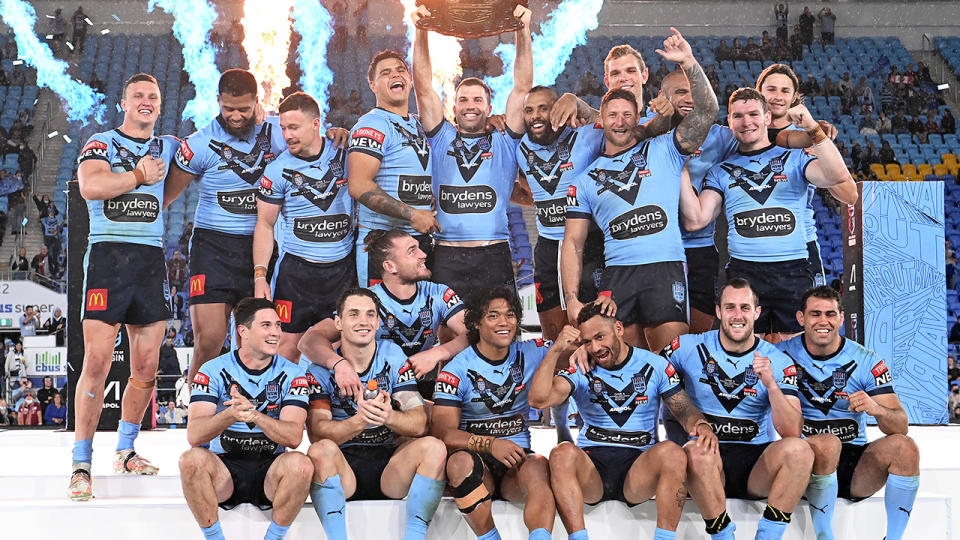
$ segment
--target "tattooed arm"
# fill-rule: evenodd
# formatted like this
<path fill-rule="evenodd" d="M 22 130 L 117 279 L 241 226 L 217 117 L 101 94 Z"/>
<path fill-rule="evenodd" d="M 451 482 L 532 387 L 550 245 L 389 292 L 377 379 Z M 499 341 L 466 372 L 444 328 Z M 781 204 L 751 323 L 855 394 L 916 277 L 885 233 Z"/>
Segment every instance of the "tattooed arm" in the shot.
<path fill-rule="evenodd" d="M 663 400 L 677 421 L 684 427 L 690 435 L 698 437 L 696 444 L 700 449 L 711 452 L 717 449 L 717 439 L 712 426 L 691 401 L 688 394 L 681 389 Z"/>
<path fill-rule="evenodd" d="M 386 193 L 374 180 L 381 164 L 380 160 L 370 155 L 360 152 L 352 152 L 348 157 L 348 187 L 350 195 L 356 199 L 359 203 L 378 213 L 408 221 L 413 228 L 419 233 L 429 233 L 439 229 L 434 213 L 428 210 L 416 209 L 400 201 Z"/>
<path fill-rule="evenodd" d="M 698 149 L 708 134 L 711 126 L 715 121 L 719 109 L 716 97 L 708 80 L 703 70 L 693 56 L 691 47 L 675 28 L 671 28 L 672 35 L 664 41 L 663 49 L 657 49 L 657 53 L 666 60 L 679 63 L 689 81 L 694 108 L 678 125 L 675 132 L 675 139 L 681 150 L 687 153 L 692 153 Z"/>

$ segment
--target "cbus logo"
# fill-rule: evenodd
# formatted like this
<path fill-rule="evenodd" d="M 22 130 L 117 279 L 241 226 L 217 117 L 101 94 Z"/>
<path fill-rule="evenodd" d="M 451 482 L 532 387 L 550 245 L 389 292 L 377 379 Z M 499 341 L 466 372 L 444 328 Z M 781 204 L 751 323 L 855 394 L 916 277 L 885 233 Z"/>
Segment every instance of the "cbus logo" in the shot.
<path fill-rule="evenodd" d="M 108 295 L 108 289 L 90 289 L 87 294 L 86 305 L 86 309 L 89 311 L 103 311 L 107 309 Z"/>
<path fill-rule="evenodd" d="M 200 274 L 198 275 L 191 276 L 189 286 L 190 284 L 189 293 L 189 297 L 200 296 L 205 294 L 205 274 Z"/>
<path fill-rule="evenodd" d="M 292 301 L 280 300 L 275 301 L 277 315 L 282 323 L 291 323 Z"/>

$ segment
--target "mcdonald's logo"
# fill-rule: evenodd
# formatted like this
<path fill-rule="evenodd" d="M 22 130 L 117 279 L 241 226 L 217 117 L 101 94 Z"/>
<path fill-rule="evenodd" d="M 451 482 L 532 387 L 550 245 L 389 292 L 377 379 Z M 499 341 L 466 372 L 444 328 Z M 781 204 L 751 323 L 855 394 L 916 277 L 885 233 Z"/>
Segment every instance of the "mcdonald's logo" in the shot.
<path fill-rule="evenodd" d="M 200 274 L 198 275 L 191 276 L 189 284 L 190 285 L 189 294 L 190 297 L 199 296 L 205 294 L 205 274 Z"/>
<path fill-rule="evenodd" d="M 86 311 L 103 311 L 107 309 L 108 295 L 108 289 L 90 289 L 87 294 L 86 305 Z"/>
<path fill-rule="evenodd" d="M 277 314 L 280 319 L 282 323 L 291 323 L 292 301 L 278 300 L 275 302 Z"/>

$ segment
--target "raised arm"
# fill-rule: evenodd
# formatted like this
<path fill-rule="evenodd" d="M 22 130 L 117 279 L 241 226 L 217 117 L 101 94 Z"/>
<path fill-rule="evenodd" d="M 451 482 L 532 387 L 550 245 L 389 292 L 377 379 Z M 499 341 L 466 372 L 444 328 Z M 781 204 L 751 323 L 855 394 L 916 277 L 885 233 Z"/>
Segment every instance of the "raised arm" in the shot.
<path fill-rule="evenodd" d="M 416 97 L 419 117 L 424 129 L 428 133 L 432 133 L 443 120 L 443 104 L 441 98 L 433 87 L 432 65 L 429 50 L 429 31 L 423 29 L 416 25 L 419 20 L 430 15 L 429 10 L 424 6 L 419 6 L 416 11 L 412 13 L 411 18 L 416 29 L 413 48 L 412 67 L 413 84 Z"/>
<path fill-rule="evenodd" d="M 771 409 L 771 415 L 775 429 L 783 437 L 800 437 L 802 432 L 803 420 L 800 401 L 798 397 L 785 394 L 780 387 L 773 374 L 773 368 L 769 358 L 760 356 L 759 350 L 754 354 L 753 366 L 755 371 L 766 388 Z"/>
<path fill-rule="evenodd" d="M 681 149 L 687 153 L 692 153 L 700 147 L 708 134 L 711 126 L 715 120 L 719 109 L 716 97 L 710 84 L 703 70 L 694 57 L 690 45 L 675 28 L 671 28 L 672 35 L 664 41 L 663 49 L 656 50 L 665 60 L 679 63 L 689 81 L 694 108 L 678 125 L 675 132 L 675 138 Z"/>
<path fill-rule="evenodd" d="M 539 409 L 543 409 L 557 405 L 566 401 L 572 391 L 571 383 L 562 376 L 556 374 L 559 360 L 565 361 L 578 346 L 580 333 L 576 328 L 567 325 L 561 331 L 556 341 L 537 368 L 531 381 L 528 399 L 530 406 Z"/>
<path fill-rule="evenodd" d="M 142 157 L 134 170 L 129 172 L 117 173 L 112 171 L 108 162 L 100 159 L 89 159 L 80 163 L 78 170 L 78 182 L 81 195 L 85 200 L 107 200 L 128 192 L 142 185 L 153 185 L 163 180 L 166 173 L 166 164 L 161 160 L 148 155 Z"/>
<path fill-rule="evenodd" d="M 515 133 L 523 133 L 525 126 L 523 118 L 523 104 L 525 96 L 533 85 L 533 65 L 531 27 L 531 10 L 519 4 L 514 11 L 514 15 L 523 25 L 516 33 L 516 52 L 514 64 L 514 85 L 507 99 L 505 115 L 507 126 Z"/>
<path fill-rule="evenodd" d="M 834 188 L 843 184 L 850 184 L 845 188 L 838 189 L 836 194 L 832 188 L 831 193 L 845 204 L 854 204 L 857 199 L 856 187 L 839 151 L 833 142 L 826 135 L 819 123 L 815 120 L 805 106 L 797 105 L 787 111 L 787 116 L 794 125 L 808 132 L 814 143 L 809 151 L 819 159 L 808 164 L 805 171 L 807 180 L 817 187 Z"/>

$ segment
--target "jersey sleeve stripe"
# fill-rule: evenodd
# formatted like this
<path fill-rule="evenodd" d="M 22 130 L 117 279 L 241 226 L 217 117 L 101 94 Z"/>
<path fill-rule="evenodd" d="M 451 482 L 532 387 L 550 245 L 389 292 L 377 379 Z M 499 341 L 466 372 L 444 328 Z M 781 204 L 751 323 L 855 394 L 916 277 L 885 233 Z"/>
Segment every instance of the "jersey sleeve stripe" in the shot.
<path fill-rule="evenodd" d="M 682 387 L 678 384 L 673 387 L 668 389 L 660 394 L 661 399 L 666 399 L 671 397 L 682 390 Z"/>
<path fill-rule="evenodd" d="M 436 398 L 435 396 L 434 403 L 435 406 L 449 406 L 458 408 L 462 408 L 462 403 L 457 400 L 442 398 Z"/>
<path fill-rule="evenodd" d="M 298 400 L 285 400 L 281 402 L 281 409 L 288 406 L 293 406 L 301 408 L 305 410 L 309 409 L 308 403 Z"/>
<path fill-rule="evenodd" d="M 591 214 L 583 212 L 575 211 L 568 209 L 566 213 L 566 219 L 590 219 L 592 218 Z"/>
<path fill-rule="evenodd" d="M 369 149 L 357 147 L 353 147 L 348 149 L 348 153 L 359 152 L 373 157 L 380 161 L 384 160 L 383 159 L 383 155 Z"/>
<path fill-rule="evenodd" d="M 445 324 L 455 315 L 467 307 L 462 303 L 449 310 L 451 311 L 447 315 L 443 320 L 443 324 Z"/>
<path fill-rule="evenodd" d="M 207 402 L 215 404 L 219 401 L 217 397 L 209 395 L 200 394 L 198 395 L 191 395 L 190 403 L 201 402 Z"/>
<path fill-rule="evenodd" d="M 884 385 L 886 386 L 877 387 L 865 393 L 870 396 L 889 394 L 894 394 L 895 390 L 890 386 Z"/>

